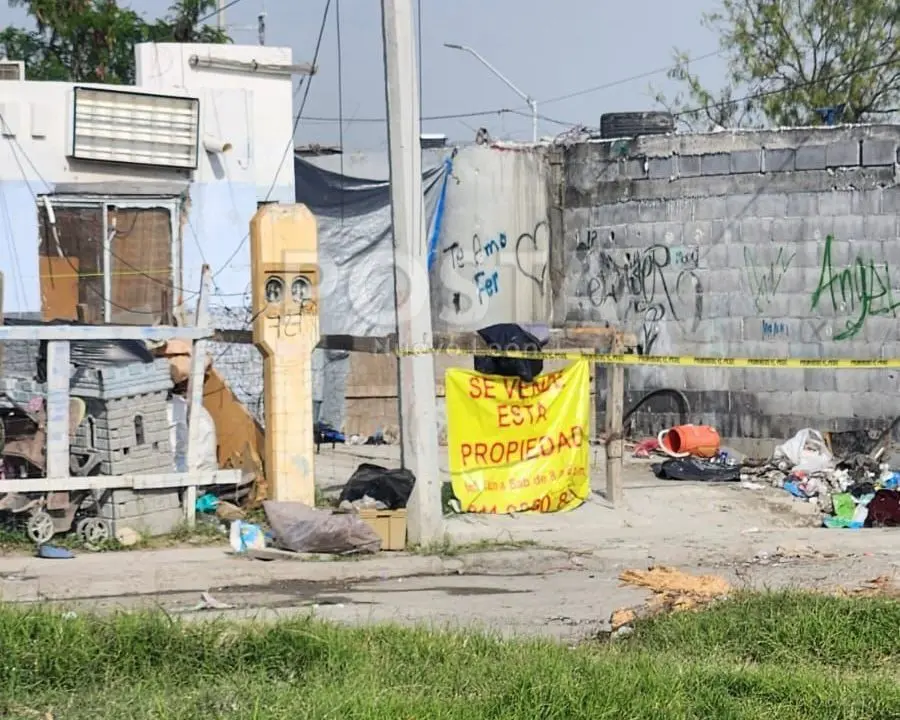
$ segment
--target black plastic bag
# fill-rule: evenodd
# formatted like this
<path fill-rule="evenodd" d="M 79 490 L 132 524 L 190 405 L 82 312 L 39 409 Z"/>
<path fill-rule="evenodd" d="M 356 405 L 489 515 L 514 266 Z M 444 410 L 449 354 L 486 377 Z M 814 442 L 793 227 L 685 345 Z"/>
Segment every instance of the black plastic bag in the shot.
<path fill-rule="evenodd" d="M 373 464 L 363 463 L 355 471 L 342 490 L 339 499 L 339 503 L 346 501 L 351 503 L 366 496 L 381 502 L 390 510 L 402 509 L 406 507 L 415 482 L 415 476 L 407 469 L 389 469 Z"/>
<path fill-rule="evenodd" d="M 508 350 L 526 352 L 538 352 L 542 350 L 544 343 L 518 325 L 501 323 L 478 330 L 479 337 L 493 350 Z M 519 378 L 525 382 L 532 382 L 543 370 L 543 359 L 530 359 L 480 356 L 476 354 L 474 361 L 474 370 L 483 374 Z"/>
<path fill-rule="evenodd" d="M 695 458 L 680 458 L 678 459 L 671 459 L 651 466 L 654 473 L 658 478 L 683 481 L 726 482 L 740 482 L 740 466 L 727 466 Z"/>

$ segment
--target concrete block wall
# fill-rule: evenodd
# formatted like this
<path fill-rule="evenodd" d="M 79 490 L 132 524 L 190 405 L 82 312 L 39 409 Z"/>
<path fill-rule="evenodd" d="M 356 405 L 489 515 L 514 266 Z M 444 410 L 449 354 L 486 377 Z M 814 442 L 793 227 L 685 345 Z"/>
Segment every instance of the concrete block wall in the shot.
<path fill-rule="evenodd" d="M 900 189 L 898 185 L 900 126 L 852 127 L 639 138 L 633 141 L 589 142 L 567 148 L 565 163 L 565 206 L 562 214 L 564 281 L 555 291 L 554 312 L 568 323 L 608 321 L 637 333 L 643 354 L 781 358 L 900 358 Z M 627 370 L 629 402 L 651 389 L 670 386 L 686 392 L 693 407 L 693 421 L 715 425 L 725 438 L 780 440 L 805 426 L 829 430 L 882 427 L 900 412 L 896 403 L 897 372 L 892 370 L 804 370 L 644 367 Z M 639 414 L 635 430 L 649 434 L 676 420 L 672 404 L 662 400 L 655 412 Z"/>

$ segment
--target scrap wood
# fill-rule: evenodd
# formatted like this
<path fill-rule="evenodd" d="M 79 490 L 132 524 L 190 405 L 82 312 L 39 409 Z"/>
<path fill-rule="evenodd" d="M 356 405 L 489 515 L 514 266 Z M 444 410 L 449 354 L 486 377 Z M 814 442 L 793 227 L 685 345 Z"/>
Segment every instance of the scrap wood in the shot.
<path fill-rule="evenodd" d="M 637 570 L 625 570 L 619 577 L 622 584 L 650 589 L 654 594 L 646 601 L 640 605 L 616 610 L 611 614 L 610 622 L 613 632 L 640 619 L 645 619 L 663 613 L 697 609 L 730 594 L 732 586 L 724 579 L 714 575 L 697 576 L 691 575 L 672 567 L 654 566 L 645 571 Z"/>
<path fill-rule="evenodd" d="M 836 592 L 838 596 L 857 598 L 863 598 L 880 597 L 892 599 L 900 599 L 900 588 L 894 582 L 892 578 L 886 575 L 881 575 L 863 583 L 859 586 L 851 589 L 845 588 L 838 588 Z"/>

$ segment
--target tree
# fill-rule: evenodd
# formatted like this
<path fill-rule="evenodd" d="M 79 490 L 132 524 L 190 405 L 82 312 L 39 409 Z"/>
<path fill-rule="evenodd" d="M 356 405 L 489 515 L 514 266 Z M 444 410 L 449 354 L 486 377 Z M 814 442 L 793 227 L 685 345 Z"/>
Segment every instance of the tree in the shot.
<path fill-rule="evenodd" d="M 822 124 L 826 108 L 838 108 L 837 117 L 847 123 L 883 120 L 900 106 L 900 3 L 881 0 L 723 0 L 718 11 L 703 15 L 702 24 L 719 35 L 720 53 L 727 61 L 726 85 L 716 93 L 707 89 L 692 69 L 688 54 L 675 48 L 675 64 L 667 76 L 682 83 L 683 90 L 670 100 L 659 92 L 655 98 L 690 128 L 789 126 Z"/>
<path fill-rule="evenodd" d="M 119 7 L 116 0 L 8 0 L 10 7 L 24 7 L 36 25 L 34 31 L 10 26 L 0 33 L 0 57 L 25 61 L 27 79 L 124 84 L 133 84 L 135 79 L 134 45 L 141 42 L 227 43 L 231 41 L 224 32 L 212 26 L 199 24 L 199 19 L 216 11 L 216 0 L 176 0 L 166 17 L 150 22 L 132 10 Z"/>

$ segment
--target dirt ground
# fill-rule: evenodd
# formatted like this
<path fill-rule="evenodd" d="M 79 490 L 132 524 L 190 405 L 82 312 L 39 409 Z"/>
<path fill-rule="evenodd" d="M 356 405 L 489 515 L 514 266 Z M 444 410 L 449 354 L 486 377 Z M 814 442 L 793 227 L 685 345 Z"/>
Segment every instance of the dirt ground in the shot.
<path fill-rule="evenodd" d="M 0 598 L 15 602 L 52 602 L 75 610 L 157 608 L 193 619 L 223 616 L 273 618 L 302 612 L 342 622 L 395 621 L 453 628 L 473 626 L 509 634 L 537 634 L 569 639 L 588 635 L 604 628 L 613 609 L 638 603 L 647 596 L 643 590 L 620 586 L 618 575 L 625 569 L 669 564 L 687 571 L 722 574 L 737 587 L 854 587 L 877 576 L 894 576 L 900 559 L 900 530 L 829 530 L 818 527 L 821 518 L 812 505 L 795 500 L 781 490 L 656 480 L 645 461 L 628 461 L 625 474 L 626 507 L 613 510 L 598 493 L 605 486 L 602 451 L 595 451 L 593 481 L 595 495 L 577 511 L 557 515 L 453 516 L 446 518 L 446 532 L 455 544 L 477 544 L 478 551 L 444 556 L 384 553 L 370 559 L 257 561 L 231 555 L 226 547 L 183 548 L 79 555 L 75 560 L 55 561 L 17 555 L 0 556 Z M 361 461 L 396 465 L 398 449 L 391 447 L 324 449 L 317 459 L 317 478 L 326 493 L 340 487 Z M 197 609 L 204 591 L 229 609 Z M 514 549 L 493 550 L 493 542 L 520 544 Z"/>

